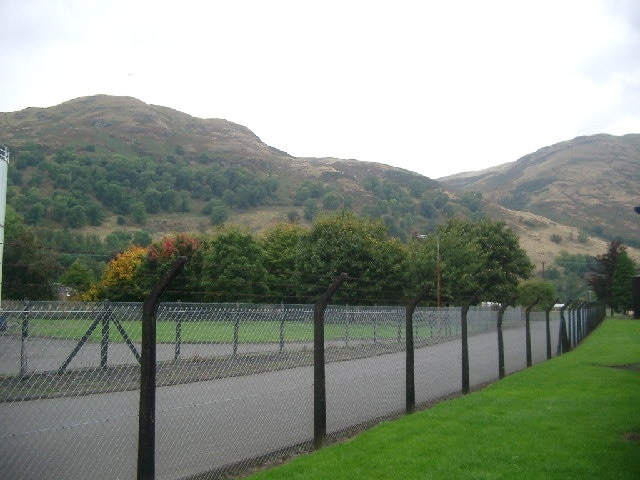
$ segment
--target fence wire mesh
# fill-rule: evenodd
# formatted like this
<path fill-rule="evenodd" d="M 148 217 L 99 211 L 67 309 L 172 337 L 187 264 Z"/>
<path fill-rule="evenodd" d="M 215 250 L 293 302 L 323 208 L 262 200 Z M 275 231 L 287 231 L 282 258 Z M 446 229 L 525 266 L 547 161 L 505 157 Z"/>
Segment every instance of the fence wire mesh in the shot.
<path fill-rule="evenodd" d="M 313 305 L 202 304 L 178 302 L 160 304 L 157 315 L 156 478 L 210 478 L 310 449 L 313 437 Z M 3 302 L 0 318 L 0 478 L 48 478 L 134 478 L 136 474 L 142 303 Z M 404 403 L 405 308 L 396 307 L 329 306 L 325 318 L 325 356 L 327 363 L 327 428 L 329 436 L 348 435 L 368 424 L 403 413 Z M 417 404 L 424 404 L 460 390 L 460 308 L 417 308 L 414 314 Z M 472 308 L 469 312 L 469 345 L 473 386 L 497 379 L 498 372 L 495 308 Z M 508 371 L 525 368 L 523 313 L 518 308 L 507 310 L 503 322 Z M 531 314 L 534 361 L 544 361 L 546 340 L 544 312 Z M 558 315 L 551 315 L 554 351 L 558 336 Z"/>

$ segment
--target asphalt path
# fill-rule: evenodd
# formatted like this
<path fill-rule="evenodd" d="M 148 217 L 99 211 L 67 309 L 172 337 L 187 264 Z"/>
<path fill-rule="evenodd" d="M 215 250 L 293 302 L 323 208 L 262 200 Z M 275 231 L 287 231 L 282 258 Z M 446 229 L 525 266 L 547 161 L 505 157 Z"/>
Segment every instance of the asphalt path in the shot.
<path fill-rule="evenodd" d="M 295 445 L 313 439 L 313 367 L 301 367 L 281 371 L 159 388 L 157 392 L 156 423 L 156 479 L 178 479 Z M 137 437 L 139 391 L 134 391 L 0 404 L 0 479 L 130 479 L 136 476 Z M 327 432 L 332 433 L 374 419 L 404 411 L 405 354 L 401 352 L 356 360 L 327 364 Z M 458 392 L 461 388 L 461 356 L 460 339 L 415 350 L 416 402 L 420 404 Z M 469 342 L 471 386 L 476 386 L 495 381 L 498 375 L 497 336 L 495 331 L 470 337 Z M 526 367 L 524 328 L 511 328 L 504 331 L 505 359 L 507 374 Z M 532 325 L 532 350 L 534 363 L 546 360 L 545 322 L 534 321 Z M 552 352 L 556 354 L 558 321 L 552 321 Z"/>

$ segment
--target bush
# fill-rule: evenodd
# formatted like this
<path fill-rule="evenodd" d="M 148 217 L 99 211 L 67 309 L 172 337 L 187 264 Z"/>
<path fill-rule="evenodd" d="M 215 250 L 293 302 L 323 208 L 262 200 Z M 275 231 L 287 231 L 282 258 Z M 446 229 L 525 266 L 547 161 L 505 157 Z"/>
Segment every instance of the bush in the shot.
<path fill-rule="evenodd" d="M 553 243 L 559 244 L 562 242 L 562 238 L 559 234 L 553 233 L 550 238 Z"/>

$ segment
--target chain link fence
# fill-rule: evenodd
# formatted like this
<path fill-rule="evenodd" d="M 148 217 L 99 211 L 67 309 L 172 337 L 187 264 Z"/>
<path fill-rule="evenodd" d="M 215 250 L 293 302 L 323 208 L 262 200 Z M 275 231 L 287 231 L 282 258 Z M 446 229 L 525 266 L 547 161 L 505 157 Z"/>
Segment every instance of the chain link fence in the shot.
<path fill-rule="evenodd" d="M 221 478 L 313 448 L 313 305 L 161 303 L 157 312 L 156 479 Z M 142 303 L 3 302 L 0 318 L 0 477 L 17 479 L 134 478 L 136 474 L 139 404 Z M 405 307 L 328 306 L 324 325 L 327 393 L 327 432 L 330 438 L 340 438 L 386 418 L 402 415 L 405 403 Z M 417 308 L 414 314 L 416 401 L 419 406 L 460 391 L 460 308 Z M 498 378 L 496 327 L 497 311 L 492 307 L 472 307 L 469 312 L 469 345 L 472 385 L 478 386 Z M 518 308 L 509 308 L 504 315 L 503 324 L 507 370 L 511 372 L 525 368 L 524 313 Z M 546 359 L 545 312 L 531 314 L 534 363 Z M 552 312 L 552 343 L 558 344 L 559 320 L 557 312 Z"/>

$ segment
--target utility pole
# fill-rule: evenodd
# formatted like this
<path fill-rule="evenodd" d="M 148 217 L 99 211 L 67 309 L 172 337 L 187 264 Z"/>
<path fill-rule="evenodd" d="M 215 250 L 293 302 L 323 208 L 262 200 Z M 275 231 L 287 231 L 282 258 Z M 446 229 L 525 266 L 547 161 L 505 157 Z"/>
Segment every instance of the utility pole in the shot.
<path fill-rule="evenodd" d="M 1 306 L 2 292 L 2 278 L 3 262 L 4 240 L 5 221 L 6 209 L 6 202 L 7 182 L 9 158 L 9 150 L 5 145 L 0 145 L 0 304 Z"/>
<path fill-rule="evenodd" d="M 636 319 L 640 319 L 640 276 L 634 276 L 632 279 L 632 293 L 633 309 L 634 313 L 633 318 Z M 638 214 L 640 214 L 640 206 L 635 206 L 634 211 Z"/>

